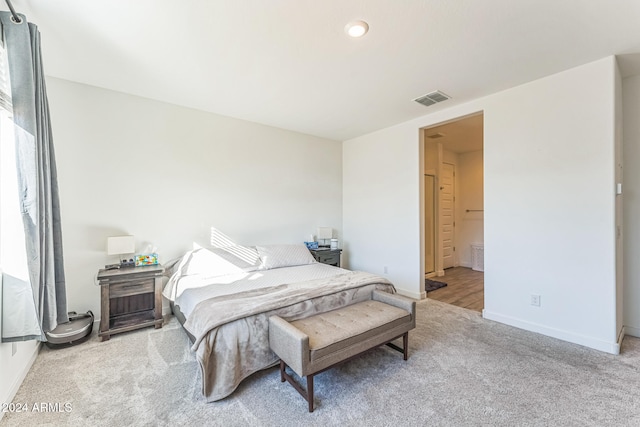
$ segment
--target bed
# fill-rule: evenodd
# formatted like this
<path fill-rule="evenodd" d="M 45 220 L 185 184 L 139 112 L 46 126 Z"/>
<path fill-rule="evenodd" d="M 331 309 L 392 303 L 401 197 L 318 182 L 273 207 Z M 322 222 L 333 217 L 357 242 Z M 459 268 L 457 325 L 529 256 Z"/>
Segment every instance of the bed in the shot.
<path fill-rule="evenodd" d="M 374 289 L 395 293 L 395 288 L 387 279 L 370 273 L 351 271 L 316 262 L 304 245 L 277 245 L 250 247 L 235 245 L 222 248 L 197 248 L 167 265 L 170 276 L 162 294 L 169 299 L 173 311 L 189 336 L 202 373 L 202 391 L 207 401 L 217 401 L 230 395 L 245 378 L 258 371 L 276 365 L 279 359 L 269 348 L 268 337 L 269 317 L 276 314 L 288 322 L 370 299 Z"/>

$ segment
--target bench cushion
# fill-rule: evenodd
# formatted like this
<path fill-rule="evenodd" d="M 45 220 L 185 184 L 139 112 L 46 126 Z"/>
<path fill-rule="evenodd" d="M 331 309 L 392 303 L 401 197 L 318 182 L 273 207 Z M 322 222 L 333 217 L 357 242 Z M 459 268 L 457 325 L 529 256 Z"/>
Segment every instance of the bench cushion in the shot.
<path fill-rule="evenodd" d="M 409 321 L 411 314 L 405 310 L 374 300 L 369 300 L 307 318 L 291 322 L 291 325 L 298 329 L 309 337 L 310 360 L 313 361 L 340 350 L 362 342 L 369 338 Z"/>

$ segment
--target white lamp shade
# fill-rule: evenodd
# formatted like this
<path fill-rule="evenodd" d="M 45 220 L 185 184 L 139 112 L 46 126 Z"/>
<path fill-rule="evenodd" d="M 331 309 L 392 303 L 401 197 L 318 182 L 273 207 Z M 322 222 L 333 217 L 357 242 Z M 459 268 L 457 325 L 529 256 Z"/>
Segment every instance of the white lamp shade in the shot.
<path fill-rule="evenodd" d="M 331 239 L 333 236 L 331 227 L 318 227 L 317 232 L 317 239 L 321 240 L 321 239 L 325 240 L 326 239 Z"/>
<path fill-rule="evenodd" d="M 135 252 L 135 240 L 134 236 L 127 235 L 129 236 L 120 236 L 108 237 L 107 242 L 107 255 L 131 254 Z"/>

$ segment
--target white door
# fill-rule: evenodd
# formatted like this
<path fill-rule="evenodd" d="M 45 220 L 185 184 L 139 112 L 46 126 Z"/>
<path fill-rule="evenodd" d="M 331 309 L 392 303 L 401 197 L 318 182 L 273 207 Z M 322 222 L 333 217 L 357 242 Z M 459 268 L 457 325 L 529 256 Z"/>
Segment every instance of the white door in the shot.
<path fill-rule="evenodd" d="M 455 170 L 453 164 L 443 163 L 440 192 L 441 208 L 441 232 L 443 244 L 442 250 L 443 256 L 443 269 L 449 268 L 455 266 L 455 254 L 454 237 L 455 225 L 454 218 L 455 209 L 454 186 Z"/>
<path fill-rule="evenodd" d="M 425 273 L 433 273 L 436 269 L 436 215 L 437 213 L 435 208 L 436 204 L 435 177 L 432 175 L 424 175 L 424 180 L 425 196 L 424 200 L 425 210 L 425 243 L 424 247 L 425 251 Z"/>

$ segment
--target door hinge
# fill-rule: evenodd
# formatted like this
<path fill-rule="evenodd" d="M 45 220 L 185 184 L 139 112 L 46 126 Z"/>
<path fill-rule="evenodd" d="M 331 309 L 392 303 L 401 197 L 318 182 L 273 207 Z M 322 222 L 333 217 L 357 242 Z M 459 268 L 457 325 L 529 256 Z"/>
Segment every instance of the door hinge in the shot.
<path fill-rule="evenodd" d="M 454 246 L 453 249 L 454 253 L 456 250 L 456 248 Z"/>

